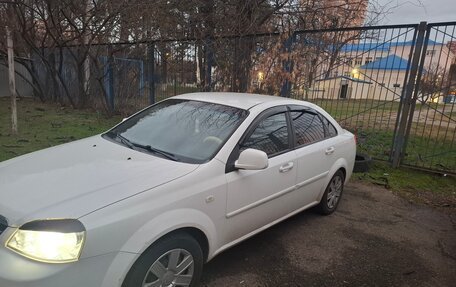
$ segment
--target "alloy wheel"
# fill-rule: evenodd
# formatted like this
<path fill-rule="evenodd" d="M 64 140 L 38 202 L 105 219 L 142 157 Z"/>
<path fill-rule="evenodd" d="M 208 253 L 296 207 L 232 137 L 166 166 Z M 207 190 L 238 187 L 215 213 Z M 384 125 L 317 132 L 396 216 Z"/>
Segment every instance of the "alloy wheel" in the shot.
<path fill-rule="evenodd" d="M 327 205 L 329 209 L 333 209 L 337 204 L 340 198 L 342 192 L 343 184 L 342 178 L 339 176 L 335 176 L 331 181 L 329 187 L 329 189 L 327 195 Z"/>
<path fill-rule="evenodd" d="M 194 260 L 191 254 L 187 251 L 183 249 L 173 249 L 160 256 L 150 267 L 143 281 L 142 287 L 181 287 L 190 286 L 193 278 L 194 270 Z"/>

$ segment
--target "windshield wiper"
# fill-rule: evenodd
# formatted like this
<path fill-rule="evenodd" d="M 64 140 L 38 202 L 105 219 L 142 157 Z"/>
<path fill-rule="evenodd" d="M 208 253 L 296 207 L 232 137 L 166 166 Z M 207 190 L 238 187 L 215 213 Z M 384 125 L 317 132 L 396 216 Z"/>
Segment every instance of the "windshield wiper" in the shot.
<path fill-rule="evenodd" d="M 144 145 L 132 142 L 126 138 L 119 134 L 115 133 L 111 133 L 114 137 L 114 138 L 119 140 L 120 142 L 126 146 L 131 149 L 134 149 L 139 148 L 155 154 L 158 154 L 171 160 L 175 161 L 179 161 L 179 160 L 174 154 L 164 151 L 155 148 L 149 145 Z"/>
<path fill-rule="evenodd" d="M 179 159 L 172 153 L 171 153 L 157 149 L 149 145 L 143 145 L 135 143 L 131 143 L 136 147 L 138 147 L 152 153 L 161 155 L 171 160 L 175 161 L 179 161 Z"/>
<path fill-rule="evenodd" d="M 133 143 L 129 140 L 121 135 L 117 133 L 112 133 L 110 134 L 114 135 L 115 139 L 117 139 L 123 144 L 129 148 L 134 150 L 135 144 Z"/>

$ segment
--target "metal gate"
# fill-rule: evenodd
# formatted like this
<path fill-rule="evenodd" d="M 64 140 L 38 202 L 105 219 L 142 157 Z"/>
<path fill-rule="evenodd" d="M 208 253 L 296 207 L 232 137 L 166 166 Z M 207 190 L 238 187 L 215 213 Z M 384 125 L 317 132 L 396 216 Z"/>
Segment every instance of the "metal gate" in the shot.
<path fill-rule="evenodd" d="M 456 22 L 429 24 L 421 23 L 418 32 L 417 44 L 421 44 L 423 38 L 421 48 L 417 45 L 414 56 L 417 60 L 412 67 L 412 71 L 416 71 L 416 77 L 409 77 L 410 92 L 405 95 L 402 114 L 403 121 L 399 123 L 395 140 L 396 147 L 392 161 L 395 166 L 402 164 L 420 168 L 452 173 L 456 173 L 456 148 L 455 144 L 456 124 L 456 112 L 455 108 L 456 100 Z"/>
<path fill-rule="evenodd" d="M 393 140 L 401 109 L 401 100 L 404 94 L 411 69 L 411 63 L 417 39 L 417 31 L 418 25 L 396 25 L 392 26 L 366 27 L 312 31 L 303 31 L 296 33 L 293 41 L 292 52 L 298 55 L 292 55 L 294 68 L 304 67 L 301 73 L 296 75 L 296 79 L 291 79 L 294 85 L 290 92 L 292 97 L 313 102 L 324 108 L 339 121 L 343 127 L 352 131 L 358 136 L 358 149 L 378 159 L 390 160 L 393 148 Z"/>

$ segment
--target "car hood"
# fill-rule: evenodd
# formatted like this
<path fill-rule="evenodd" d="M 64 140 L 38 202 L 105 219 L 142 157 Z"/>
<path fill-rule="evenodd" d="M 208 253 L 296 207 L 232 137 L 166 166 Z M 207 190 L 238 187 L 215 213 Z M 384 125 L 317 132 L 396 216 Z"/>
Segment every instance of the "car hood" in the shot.
<path fill-rule="evenodd" d="M 108 205 L 179 178 L 195 170 L 199 165 L 177 162 L 133 150 L 105 139 L 100 136 L 96 136 L 36 152 L 0 163 L 0 214 L 7 218 L 10 226 L 18 226 L 30 220 L 48 218 L 77 218 Z"/>

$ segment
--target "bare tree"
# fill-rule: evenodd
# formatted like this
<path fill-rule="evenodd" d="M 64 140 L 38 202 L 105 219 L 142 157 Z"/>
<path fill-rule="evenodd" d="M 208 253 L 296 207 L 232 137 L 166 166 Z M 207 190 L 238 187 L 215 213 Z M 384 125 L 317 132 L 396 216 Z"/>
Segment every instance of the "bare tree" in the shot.
<path fill-rule="evenodd" d="M 118 24 L 117 14 L 123 10 L 125 3 L 114 3 L 106 1 L 84 1 L 83 3 L 70 1 L 38 0 L 25 0 L 21 1 L 9 1 L 8 5 L 12 6 L 10 13 L 17 23 L 15 29 L 20 38 L 16 49 L 19 54 L 33 58 L 30 65 L 26 65 L 33 79 L 35 91 L 39 91 L 38 95 L 43 99 L 48 98 L 63 103 L 67 102 L 74 107 L 84 107 L 88 105 L 90 96 L 89 81 L 91 60 L 98 60 L 96 55 L 101 50 L 91 48 L 101 41 L 111 42 L 111 33 Z M 67 76 L 75 71 L 74 80 L 69 80 Z M 0 49 L 0 53 L 5 53 L 5 49 Z"/>
<path fill-rule="evenodd" d="M 108 111 L 107 91 L 104 86 L 107 74 L 105 67 L 115 65 L 114 57 L 135 58 L 143 59 L 150 54 L 142 43 L 155 42 L 155 59 L 161 83 L 165 85 L 171 80 L 169 73 L 175 75 L 180 70 L 180 81 L 186 81 L 189 76 L 183 75 L 188 66 L 195 71 L 192 75 L 200 88 L 239 91 L 265 90 L 276 94 L 285 83 L 299 88 L 312 86 L 318 72 L 325 68 L 327 73 L 341 64 L 339 52 L 345 44 L 358 39 L 363 35 L 353 32 L 337 32 L 337 28 L 363 24 L 368 0 L 194 0 L 190 1 L 168 0 L 147 1 L 143 0 L 90 0 L 78 1 L 62 0 L 18 0 L 0 1 L 14 7 L 12 13 L 17 22 L 16 54 L 32 60 L 26 62 L 26 67 L 30 72 L 35 93 L 42 101 L 47 99 L 76 107 L 86 107 L 98 102 Z M 334 32 L 296 37 L 293 32 L 297 30 L 336 28 Z M 118 85 L 118 93 L 122 93 L 129 85 Z M 193 63 L 185 58 L 190 51 L 195 59 Z M 6 55 L 6 47 L 0 44 L 0 53 Z M 260 71 L 262 85 L 251 85 L 258 81 Z M 6 15 L 6 11 L 0 6 L 0 15 Z M 254 36 L 268 33 L 275 36 Z"/>
<path fill-rule="evenodd" d="M 439 102 L 439 97 L 443 94 L 447 94 L 449 89 L 449 82 L 448 75 L 443 68 L 441 68 L 434 66 L 429 66 L 424 72 L 422 76 L 419 84 L 418 97 L 418 101 L 422 103 L 433 102 Z"/>

